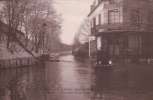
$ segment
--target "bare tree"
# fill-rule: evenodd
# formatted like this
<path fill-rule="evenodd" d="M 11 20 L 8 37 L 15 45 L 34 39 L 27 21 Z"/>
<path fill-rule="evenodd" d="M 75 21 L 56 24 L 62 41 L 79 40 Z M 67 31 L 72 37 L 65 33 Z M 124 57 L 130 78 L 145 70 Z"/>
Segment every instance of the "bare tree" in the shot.
<path fill-rule="evenodd" d="M 80 26 L 78 30 L 78 31 L 75 36 L 75 40 L 77 41 L 81 44 L 86 43 L 84 42 L 88 42 L 88 39 L 91 32 L 90 31 L 90 24 L 89 19 L 85 19 L 81 25 Z"/>
<path fill-rule="evenodd" d="M 28 45 L 30 45 L 31 49 L 35 49 L 36 51 L 43 46 L 43 48 L 45 44 L 44 40 L 45 36 L 46 38 L 49 37 L 45 35 L 51 35 L 54 31 L 54 33 L 58 31 L 56 30 L 60 30 L 60 25 L 57 20 L 57 16 L 55 13 L 55 11 L 52 6 L 52 1 L 44 0 L 8 0 L 8 1 L 4 3 L 3 12 L 0 14 L 2 15 L 1 20 L 9 26 L 8 37 L 7 47 L 9 48 L 13 46 L 12 41 L 20 42 L 19 44 L 23 47 L 28 50 Z M 19 37 L 16 31 L 17 30 L 23 32 L 25 37 L 24 39 L 21 39 L 21 37 Z M 50 32 L 49 29 L 52 29 Z M 34 45 L 31 45 L 32 44 Z"/>
<path fill-rule="evenodd" d="M 89 34 L 90 36 L 90 26 L 89 19 L 85 19 L 81 25 L 80 26 L 76 34 L 75 35 L 74 44 L 74 48 L 77 48 L 81 45 L 87 42 L 88 42 Z"/>

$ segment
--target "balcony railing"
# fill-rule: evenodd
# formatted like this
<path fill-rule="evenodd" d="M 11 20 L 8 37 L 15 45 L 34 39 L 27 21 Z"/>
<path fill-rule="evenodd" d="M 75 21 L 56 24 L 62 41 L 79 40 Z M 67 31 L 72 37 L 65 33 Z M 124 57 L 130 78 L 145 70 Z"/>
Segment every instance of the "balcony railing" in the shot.
<path fill-rule="evenodd" d="M 108 24 L 96 25 L 95 27 L 91 28 L 91 31 L 93 35 L 94 35 L 99 32 L 103 32 L 104 31 L 105 32 L 110 31 L 108 32 L 113 31 L 153 31 L 153 27 L 152 29 L 151 26 L 148 24 L 133 25 L 129 23 L 116 23 L 112 24 Z"/>

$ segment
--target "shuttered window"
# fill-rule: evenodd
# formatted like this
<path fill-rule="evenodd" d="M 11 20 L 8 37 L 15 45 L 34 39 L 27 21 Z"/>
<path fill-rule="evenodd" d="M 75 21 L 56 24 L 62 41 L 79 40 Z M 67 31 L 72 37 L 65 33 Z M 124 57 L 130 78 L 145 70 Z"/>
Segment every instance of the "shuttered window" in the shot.
<path fill-rule="evenodd" d="M 120 11 L 117 9 L 113 10 L 109 10 L 108 13 L 108 24 L 121 23 L 121 20 Z"/>

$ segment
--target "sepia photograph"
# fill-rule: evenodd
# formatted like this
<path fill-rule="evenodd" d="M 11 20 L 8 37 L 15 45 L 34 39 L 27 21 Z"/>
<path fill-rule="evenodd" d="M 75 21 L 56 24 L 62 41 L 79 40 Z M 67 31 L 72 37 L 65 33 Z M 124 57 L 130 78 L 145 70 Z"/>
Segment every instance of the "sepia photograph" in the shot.
<path fill-rule="evenodd" d="M 0 0 L 0 100 L 153 100 L 153 0 Z"/>

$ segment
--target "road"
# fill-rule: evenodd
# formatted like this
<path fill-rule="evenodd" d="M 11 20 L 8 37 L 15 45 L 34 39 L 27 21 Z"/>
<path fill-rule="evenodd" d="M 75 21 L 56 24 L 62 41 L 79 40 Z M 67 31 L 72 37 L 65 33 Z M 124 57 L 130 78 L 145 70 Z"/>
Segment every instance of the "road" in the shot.
<path fill-rule="evenodd" d="M 123 64 L 115 65 L 111 67 L 98 67 L 94 65 L 87 59 L 81 60 L 83 59 L 77 60 L 71 55 L 64 55 L 59 57 L 60 62 L 47 62 L 44 64 L 40 64 L 22 68 L 12 69 L 6 69 L 0 70 L 0 100 L 153 100 L 153 65 L 141 64 Z"/>

